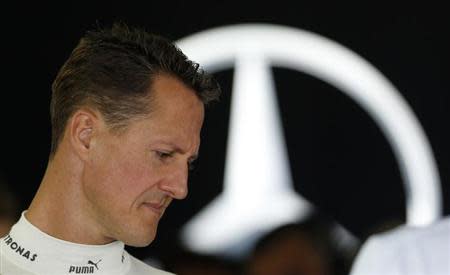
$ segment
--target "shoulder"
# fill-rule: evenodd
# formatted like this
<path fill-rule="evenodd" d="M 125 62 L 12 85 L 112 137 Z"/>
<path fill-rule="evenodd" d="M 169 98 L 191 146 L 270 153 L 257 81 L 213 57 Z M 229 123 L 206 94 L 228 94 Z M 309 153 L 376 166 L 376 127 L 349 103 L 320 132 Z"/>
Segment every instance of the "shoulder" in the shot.
<path fill-rule="evenodd" d="M 0 274 L 11 275 L 35 275 L 35 273 L 32 273 L 26 270 L 18 265 L 15 264 L 4 257 L 4 253 L 0 253 Z M 2 248 L 3 247 L 0 247 L 0 252 Z"/>
<path fill-rule="evenodd" d="M 447 263 L 450 252 L 449 244 L 450 242 L 450 218 L 448 217 L 431 225 L 424 227 L 411 227 L 403 226 L 397 229 L 384 233 L 372 236 L 363 246 L 352 268 L 352 275 L 367 274 L 392 274 L 409 274 L 415 270 L 417 274 L 426 274 L 426 271 L 435 270 L 429 274 L 440 274 L 444 271 L 449 271 Z M 424 273 L 419 272 L 424 271 Z"/>
<path fill-rule="evenodd" d="M 428 226 L 422 227 L 411 227 L 403 226 L 395 230 L 374 236 L 369 239 L 369 241 L 375 244 L 392 247 L 397 247 L 402 250 L 409 248 L 424 250 L 443 251 L 443 249 L 448 249 L 448 244 L 450 240 L 450 217 L 445 218 Z"/>
<path fill-rule="evenodd" d="M 143 262 L 138 259 L 127 253 L 127 254 L 130 259 L 130 263 L 131 265 L 130 270 L 128 274 L 131 275 L 137 274 L 142 275 L 146 274 L 151 275 L 173 275 L 173 274 L 153 267 Z"/>

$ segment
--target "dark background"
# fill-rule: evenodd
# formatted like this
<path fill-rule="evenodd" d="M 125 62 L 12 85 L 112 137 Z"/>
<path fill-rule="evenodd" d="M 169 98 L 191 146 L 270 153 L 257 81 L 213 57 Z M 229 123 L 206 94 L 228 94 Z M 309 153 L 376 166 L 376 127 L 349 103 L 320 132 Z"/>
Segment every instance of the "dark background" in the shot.
<path fill-rule="evenodd" d="M 443 186 L 444 214 L 450 215 L 450 165 L 449 144 L 450 132 L 447 123 L 450 112 L 448 75 L 450 71 L 449 49 L 450 19 L 448 9 L 430 4 L 418 6 L 397 6 L 377 4 L 356 6 L 339 6 L 320 1 L 316 5 L 275 1 L 171 1 L 165 2 L 84 4 L 71 1 L 63 4 L 17 4 L 3 7 L 2 49 L 1 136 L 2 153 L 0 159 L 3 176 L 19 199 L 22 208 L 26 209 L 36 191 L 46 166 L 50 144 L 49 104 L 51 92 L 50 86 L 58 70 L 85 31 L 97 25 L 106 26 L 117 20 L 161 34 L 173 40 L 177 40 L 195 32 L 223 25 L 252 22 L 274 23 L 308 30 L 332 39 L 353 50 L 373 64 L 397 87 L 415 112 L 427 133 L 436 157 Z M 325 83 L 303 73 L 273 67 L 279 102 L 290 158 L 295 188 L 322 212 L 332 217 L 362 239 L 383 223 L 389 221 L 405 221 L 405 197 L 397 164 L 388 143 L 375 124 L 364 111 L 342 93 Z M 203 132 L 201 155 L 195 172 L 191 176 L 190 195 L 185 201 L 173 203 L 160 224 L 158 238 L 149 248 L 132 250 L 139 256 L 146 254 L 153 255 L 170 246 L 182 225 L 221 192 L 223 175 L 231 94 L 232 69 L 216 74 L 224 90 L 222 101 L 208 111 Z"/>

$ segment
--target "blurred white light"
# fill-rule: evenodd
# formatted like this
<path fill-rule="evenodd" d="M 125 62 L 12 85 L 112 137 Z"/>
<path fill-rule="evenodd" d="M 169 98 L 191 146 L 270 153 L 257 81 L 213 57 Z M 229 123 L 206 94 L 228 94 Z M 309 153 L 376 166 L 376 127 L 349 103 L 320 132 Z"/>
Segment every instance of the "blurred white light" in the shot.
<path fill-rule="evenodd" d="M 224 192 L 187 224 L 183 236 L 188 245 L 195 250 L 205 252 L 220 252 L 259 232 L 268 230 L 279 224 L 297 220 L 309 213 L 310 205 L 293 191 L 288 162 L 274 95 L 270 66 L 277 66 L 298 70 L 312 75 L 340 89 L 367 111 L 383 131 L 394 150 L 404 181 L 407 197 L 407 222 L 413 225 L 425 225 L 437 219 L 441 214 L 440 182 L 435 162 L 425 134 L 410 108 L 393 85 L 369 63 L 353 52 L 339 44 L 316 34 L 294 28 L 263 24 L 248 24 L 218 28 L 198 33 L 178 41 L 178 45 L 189 58 L 199 63 L 210 73 L 235 66 L 235 73 L 231 111 L 230 130 L 224 185 Z"/>
<path fill-rule="evenodd" d="M 241 246 L 257 237 L 257 233 L 262 233 L 282 224 L 298 220 L 304 217 L 309 213 L 310 205 L 293 190 L 288 159 L 281 127 L 270 67 L 263 58 L 245 54 L 236 61 L 227 154 L 225 172 L 225 186 L 223 194 L 203 211 L 187 226 L 186 237 L 191 248 L 204 252 L 221 252 L 229 250 L 236 254 L 246 252 L 238 249 L 237 243 Z"/>

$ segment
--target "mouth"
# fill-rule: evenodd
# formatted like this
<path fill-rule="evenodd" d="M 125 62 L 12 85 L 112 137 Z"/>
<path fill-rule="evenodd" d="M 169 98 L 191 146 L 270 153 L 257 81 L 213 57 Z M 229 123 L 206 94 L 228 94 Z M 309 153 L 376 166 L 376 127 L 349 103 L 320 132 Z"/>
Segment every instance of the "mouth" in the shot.
<path fill-rule="evenodd" d="M 164 213 L 166 206 L 162 203 L 157 203 L 145 202 L 141 205 L 147 209 L 153 212 L 159 216 L 162 216 L 163 212 Z"/>

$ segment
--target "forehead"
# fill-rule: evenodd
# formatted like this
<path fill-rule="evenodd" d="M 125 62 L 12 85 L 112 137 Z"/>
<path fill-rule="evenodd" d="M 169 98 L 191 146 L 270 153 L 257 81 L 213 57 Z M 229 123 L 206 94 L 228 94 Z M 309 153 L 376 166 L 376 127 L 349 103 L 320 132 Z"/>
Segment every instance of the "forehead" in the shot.
<path fill-rule="evenodd" d="M 180 142 L 185 139 L 187 143 L 197 143 L 200 130 L 203 122 L 204 110 L 203 104 L 192 89 L 176 78 L 168 75 L 157 75 L 154 80 L 150 92 L 152 97 L 148 101 L 150 112 L 148 116 L 135 122 L 130 123 L 130 128 L 134 128 L 133 133 L 137 135 L 136 131 L 146 135 L 148 137 L 173 139 L 169 142 Z"/>
<path fill-rule="evenodd" d="M 163 74 L 155 77 L 150 91 L 151 95 L 150 117 L 155 116 L 159 119 L 178 124 L 183 123 L 193 122 L 198 114 L 201 116 L 201 121 L 203 121 L 204 109 L 203 103 L 200 100 L 193 89 L 187 86 L 181 81 L 175 77 Z"/>
<path fill-rule="evenodd" d="M 203 107 L 203 104 L 193 89 L 189 87 L 176 77 L 166 74 L 159 74 L 154 77 L 150 90 L 153 105 L 153 109 L 163 109 L 158 111 L 160 111 L 183 108 L 197 108 L 201 106 Z"/>

